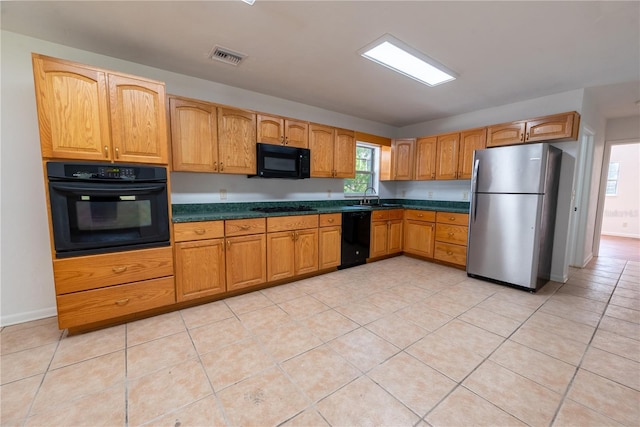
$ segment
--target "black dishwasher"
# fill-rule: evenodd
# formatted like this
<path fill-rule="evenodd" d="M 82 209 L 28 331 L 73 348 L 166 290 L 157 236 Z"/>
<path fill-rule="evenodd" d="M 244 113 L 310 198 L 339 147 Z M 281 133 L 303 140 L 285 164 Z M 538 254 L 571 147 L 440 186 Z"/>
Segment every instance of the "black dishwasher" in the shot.
<path fill-rule="evenodd" d="M 337 268 L 342 269 L 352 267 L 357 265 L 364 264 L 369 256 L 371 211 L 355 211 L 351 212 L 342 212 L 342 219 L 341 259 L 341 265 Z"/>

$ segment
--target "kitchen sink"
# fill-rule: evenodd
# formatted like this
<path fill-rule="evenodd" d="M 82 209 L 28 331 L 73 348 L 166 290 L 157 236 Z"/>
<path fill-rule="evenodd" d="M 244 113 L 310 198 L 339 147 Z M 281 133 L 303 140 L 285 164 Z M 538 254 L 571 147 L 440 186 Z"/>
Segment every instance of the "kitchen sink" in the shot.
<path fill-rule="evenodd" d="M 368 210 L 372 209 L 373 206 L 371 205 L 351 205 L 347 206 L 343 206 L 342 209 L 345 210 Z"/>
<path fill-rule="evenodd" d="M 392 203 L 382 203 L 377 206 L 384 207 L 401 207 L 404 205 Z"/>

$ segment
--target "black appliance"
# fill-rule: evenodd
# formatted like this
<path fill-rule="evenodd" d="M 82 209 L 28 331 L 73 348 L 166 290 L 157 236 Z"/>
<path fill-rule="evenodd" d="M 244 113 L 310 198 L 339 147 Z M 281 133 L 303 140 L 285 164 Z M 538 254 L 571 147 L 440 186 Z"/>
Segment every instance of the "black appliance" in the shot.
<path fill-rule="evenodd" d="M 170 241 L 166 168 L 134 165 L 67 163 L 63 162 L 49 162 L 46 166 L 47 171 L 51 216 L 55 251 L 58 258 L 169 245 Z"/>
<path fill-rule="evenodd" d="M 342 212 L 342 219 L 341 259 L 341 265 L 337 268 L 342 269 L 364 264 L 370 253 L 370 235 L 371 211 L 354 211 L 352 212 Z"/>
<path fill-rule="evenodd" d="M 294 213 L 297 212 L 301 212 L 316 211 L 317 209 L 311 207 L 306 205 L 299 205 L 297 206 L 282 206 L 260 207 L 253 208 L 250 210 L 265 213 L 280 213 L 284 212 L 285 213 L 290 212 Z"/>
<path fill-rule="evenodd" d="M 249 177 L 276 178 L 301 179 L 306 178 L 310 178 L 310 149 L 308 149 L 260 143 L 256 143 L 256 152 L 257 168 L 256 175 L 249 175 Z"/>

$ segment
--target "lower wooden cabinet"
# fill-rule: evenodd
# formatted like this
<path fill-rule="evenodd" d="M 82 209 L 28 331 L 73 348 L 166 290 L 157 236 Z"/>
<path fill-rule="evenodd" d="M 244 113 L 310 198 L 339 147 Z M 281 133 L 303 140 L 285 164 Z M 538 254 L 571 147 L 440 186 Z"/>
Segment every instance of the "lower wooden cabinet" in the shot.
<path fill-rule="evenodd" d="M 267 219 L 267 263 L 267 281 L 275 281 L 289 278 L 299 275 L 313 272 L 318 270 L 318 215 L 299 215 L 295 216 L 276 217 Z"/>
<path fill-rule="evenodd" d="M 372 212 L 371 226 L 370 251 L 369 258 L 374 258 L 401 252 L 403 249 L 403 220 L 403 210 L 381 210 Z"/>
<path fill-rule="evenodd" d="M 177 301 L 184 301 L 218 294 L 226 292 L 225 247 L 224 238 L 176 243 L 175 248 L 176 282 L 176 295 Z"/>
<path fill-rule="evenodd" d="M 428 258 L 433 258 L 435 231 L 435 221 L 436 213 L 432 211 L 406 210 L 404 221 L 404 239 L 403 248 L 404 252 Z"/>
<path fill-rule="evenodd" d="M 440 212 L 437 212 L 436 219 L 436 228 L 435 241 L 434 258 L 441 261 L 462 266 L 466 266 L 466 256 L 468 233 L 468 214 Z"/>
<path fill-rule="evenodd" d="M 320 216 L 319 241 L 319 263 L 318 268 L 321 270 L 339 266 L 341 262 L 341 238 L 342 234 L 341 227 L 341 214 L 326 214 Z M 330 224 L 324 226 L 322 224 Z M 323 219 L 324 216 L 328 218 Z"/>
<path fill-rule="evenodd" d="M 266 234 L 256 234 L 234 237 L 230 237 L 226 238 L 226 278 L 227 290 L 231 291 L 261 284 L 267 282 L 266 247 Z"/>

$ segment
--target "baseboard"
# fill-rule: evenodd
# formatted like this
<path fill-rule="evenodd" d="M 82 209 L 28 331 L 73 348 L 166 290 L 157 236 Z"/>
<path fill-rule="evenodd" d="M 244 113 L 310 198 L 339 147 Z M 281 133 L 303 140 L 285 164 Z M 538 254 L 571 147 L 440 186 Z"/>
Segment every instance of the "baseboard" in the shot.
<path fill-rule="evenodd" d="M 553 282 L 566 283 L 568 280 L 568 276 L 563 275 L 559 275 L 551 274 L 550 276 L 550 280 L 555 281 Z"/>
<path fill-rule="evenodd" d="M 629 238 L 640 239 L 640 235 L 630 234 L 625 233 L 605 232 L 601 232 L 601 235 L 607 236 L 618 237 Z"/>
<path fill-rule="evenodd" d="M 3 327 L 27 322 L 55 316 L 57 315 L 56 306 L 49 308 L 20 313 L 11 315 L 2 316 L 0 319 L 0 325 Z"/>

